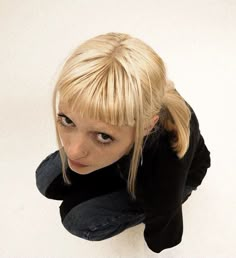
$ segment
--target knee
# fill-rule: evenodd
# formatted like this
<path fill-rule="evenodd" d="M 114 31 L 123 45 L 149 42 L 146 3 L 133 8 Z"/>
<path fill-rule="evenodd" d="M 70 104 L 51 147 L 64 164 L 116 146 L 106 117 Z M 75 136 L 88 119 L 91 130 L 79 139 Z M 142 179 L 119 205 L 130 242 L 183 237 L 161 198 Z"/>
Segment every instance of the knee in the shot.
<path fill-rule="evenodd" d="M 60 175 L 61 171 L 61 169 L 59 157 L 59 152 L 57 151 L 47 156 L 39 165 L 36 170 L 35 175 L 37 189 L 38 189 L 40 193 L 46 197 L 48 197 L 46 194 L 46 192 L 49 187 L 54 180 Z"/>
<path fill-rule="evenodd" d="M 95 241 L 99 241 L 103 240 L 107 238 L 106 234 L 106 230 L 110 227 L 111 227 L 110 223 L 103 218 L 101 219 L 90 209 L 87 207 L 83 207 L 83 205 L 79 204 L 67 213 L 62 219 L 62 223 L 65 229 L 70 233 L 76 236 L 86 240 Z"/>

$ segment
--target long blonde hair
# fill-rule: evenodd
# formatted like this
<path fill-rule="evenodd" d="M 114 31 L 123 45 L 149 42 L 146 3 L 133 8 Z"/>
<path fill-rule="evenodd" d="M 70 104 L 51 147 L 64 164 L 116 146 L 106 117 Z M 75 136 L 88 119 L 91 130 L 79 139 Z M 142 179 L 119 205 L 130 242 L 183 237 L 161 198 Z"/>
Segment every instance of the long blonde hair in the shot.
<path fill-rule="evenodd" d="M 65 183 L 69 184 L 71 183 L 67 176 L 66 171 L 68 165 L 66 157 L 59 135 L 57 128 L 57 95 L 59 94 L 60 101 L 68 104 L 72 111 L 79 110 L 81 116 L 87 116 L 92 119 L 99 120 L 117 126 L 129 126 L 134 127 L 135 134 L 132 158 L 130 164 L 127 188 L 135 200 L 135 183 L 139 161 L 141 156 L 146 126 L 154 115 L 159 115 L 159 121 L 167 131 L 172 132 L 174 137 L 170 143 L 177 156 L 181 159 L 187 151 L 189 144 L 189 124 L 191 113 L 183 98 L 178 93 L 175 89 L 173 83 L 167 79 L 165 66 L 162 60 L 153 49 L 142 41 L 127 34 L 117 33 L 107 33 L 88 40 L 75 49 L 71 55 L 67 59 L 56 83 L 53 95 L 53 108 L 57 140 L 62 162 L 62 172 Z"/>

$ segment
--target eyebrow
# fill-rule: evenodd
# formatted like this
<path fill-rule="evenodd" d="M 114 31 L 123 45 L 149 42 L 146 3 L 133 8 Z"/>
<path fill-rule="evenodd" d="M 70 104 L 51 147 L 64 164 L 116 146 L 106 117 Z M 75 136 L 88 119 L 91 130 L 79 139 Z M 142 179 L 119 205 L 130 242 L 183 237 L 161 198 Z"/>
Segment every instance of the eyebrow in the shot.
<path fill-rule="evenodd" d="M 93 131 L 100 132 L 104 132 L 105 134 L 109 134 L 111 136 L 115 135 L 113 136 L 117 135 L 116 134 L 113 130 L 101 127 L 99 128 L 92 128 Z M 62 112 L 60 112 L 60 111 L 56 114 L 61 117 L 65 117 L 69 119 L 74 123 L 73 120 Z"/>

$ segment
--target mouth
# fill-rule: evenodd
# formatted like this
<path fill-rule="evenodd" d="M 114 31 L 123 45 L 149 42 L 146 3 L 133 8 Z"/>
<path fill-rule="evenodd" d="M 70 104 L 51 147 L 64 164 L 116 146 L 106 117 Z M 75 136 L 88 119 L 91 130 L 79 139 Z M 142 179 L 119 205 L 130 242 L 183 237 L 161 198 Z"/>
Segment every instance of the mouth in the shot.
<path fill-rule="evenodd" d="M 75 161 L 68 159 L 71 164 L 78 167 L 86 167 L 89 166 L 84 164 L 77 162 L 79 161 Z"/>

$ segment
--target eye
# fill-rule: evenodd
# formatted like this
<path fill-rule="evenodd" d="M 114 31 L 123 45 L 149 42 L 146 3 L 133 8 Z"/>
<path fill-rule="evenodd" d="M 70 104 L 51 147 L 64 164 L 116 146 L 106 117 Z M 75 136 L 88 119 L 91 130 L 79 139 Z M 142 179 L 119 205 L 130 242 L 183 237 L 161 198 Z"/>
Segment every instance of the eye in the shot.
<path fill-rule="evenodd" d="M 114 141 L 113 137 L 105 133 L 99 132 L 92 132 L 95 133 L 95 141 L 99 144 L 104 145 L 102 146 L 108 145 Z M 67 128 L 72 127 L 74 126 L 73 122 L 68 117 L 63 114 L 58 113 L 60 114 L 58 114 L 57 122 L 62 126 Z"/>
<path fill-rule="evenodd" d="M 67 127 L 71 127 L 71 126 L 73 123 L 69 118 L 64 115 L 60 114 L 58 114 L 58 120 L 57 121 L 63 126 Z"/>
<path fill-rule="evenodd" d="M 103 144 L 110 144 L 113 140 L 114 139 L 110 136 L 104 133 L 97 133 L 97 135 L 98 143 Z"/>

